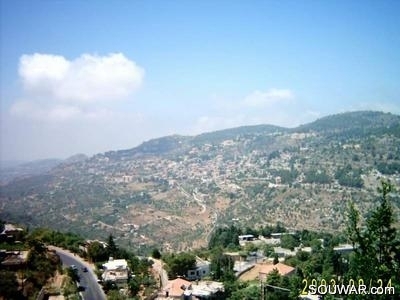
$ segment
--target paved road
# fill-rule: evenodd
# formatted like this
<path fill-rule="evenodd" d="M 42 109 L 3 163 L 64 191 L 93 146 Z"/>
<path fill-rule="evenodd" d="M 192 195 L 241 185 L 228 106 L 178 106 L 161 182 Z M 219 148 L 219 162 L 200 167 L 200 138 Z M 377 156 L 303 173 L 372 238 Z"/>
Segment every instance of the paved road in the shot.
<path fill-rule="evenodd" d="M 85 288 L 85 290 L 81 292 L 81 294 L 84 300 L 106 300 L 106 297 L 101 287 L 97 282 L 97 277 L 88 265 L 82 262 L 82 259 L 64 251 L 56 250 L 57 253 L 60 257 L 63 263 L 63 265 L 68 266 L 74 265 L 78 267 L 78 275 L 80 276 L 80 280 L 79 284 Z M 82 268 L 87 266 L 88 272 L 83 272 Z"/>

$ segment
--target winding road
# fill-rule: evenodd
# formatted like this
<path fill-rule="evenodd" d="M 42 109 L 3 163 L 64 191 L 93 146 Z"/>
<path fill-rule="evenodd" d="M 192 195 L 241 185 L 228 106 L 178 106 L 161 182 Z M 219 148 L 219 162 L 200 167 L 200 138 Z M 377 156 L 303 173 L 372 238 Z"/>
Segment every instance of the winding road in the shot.
<path fill-rule="evenodd" d="M 80 278 L 79 285 L 85 288 L 80 292 L 82 299 L 87 300 L 106 300 L 106 296 L 100 285 L 98 284 L 96 275 L 93 271 L 92 266 L 85 262 L 82 258 L 71 253 L 63 249 L 56 247 L 50 247 L 48 248 L 55 250 L 60 257 L 63 264 L 68 267 L 74 264 L 78 269 L 78 274 Z M 83 268 L 86 267 L 88 271 L 84 273 Z"/>

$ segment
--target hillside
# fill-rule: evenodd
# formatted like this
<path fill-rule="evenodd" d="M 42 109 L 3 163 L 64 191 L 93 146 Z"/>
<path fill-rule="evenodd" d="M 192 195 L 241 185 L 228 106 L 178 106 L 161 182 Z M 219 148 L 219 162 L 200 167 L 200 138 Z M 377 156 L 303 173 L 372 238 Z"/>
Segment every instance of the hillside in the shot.
<path fill-rule="evenodd" d="M 400 116 L 376 112 L 353 112 L 329 116 L 295 128 L 285 128 L 268 125 L 248 126 L 191 136 L 169 136 L 151 140 L 131 149 L 106 152 L 86 159 L 60 164 L 46 173 L 15 180 L 0 188 L 0 218 L 12 220 L 32 226 L 45 225 L 56 229 L 73 231 L 92 238 L 99 237 L 103 238 L 112 232 L 120 244 L 133 248 L 157 245 L 165 250 L 194 248 L 206 245 L 207 240 L 215 226 L 234 223 L 242 227 L 281 223 L 290 228 L 336 231 L 342 230 L 348 201 L 352 198 L 363 212 L 374 206 L 376 187 L 383 176 L 400 186 Z M 400 199 L 394 199 L 395 213 L 399 213 Z"/>
<path fill-rule="evenodd" d="M 1 162 L 0 167 L 0 185 L 8 183 L 15 179 L 19 179 L 31 177 L 31 176 L 44 174 L 48 172 L 55 167 L 61 164 L 69 164 L 78 162 L 87 159 L 87 156 L 83 154 L 77 154 L 64 160 L 58 159 L 45 159 L 28 162 L 19 162 L 7 161 Z"/>
<path fill-rule="evenodd" d="M 49 171 L 56 166 L 62 162 L 58 159 L 45 159 L 43 160 L 39 160 L 31 162 L 2 162 L 0 170 L 0 184 L 5 184 L 11 181 L 16 178 L 21 178 L 28 177 L 45 173 Z"/>

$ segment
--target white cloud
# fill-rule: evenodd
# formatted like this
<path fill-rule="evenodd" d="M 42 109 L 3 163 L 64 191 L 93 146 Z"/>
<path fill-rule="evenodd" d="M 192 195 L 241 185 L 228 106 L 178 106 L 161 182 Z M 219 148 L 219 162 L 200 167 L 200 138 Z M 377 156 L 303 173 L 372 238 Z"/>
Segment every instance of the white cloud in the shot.
<path fill-rule="evenodd" d="M 62 56 L 47 54 L 36 54 L 30 55 L 23 55 L 20 59 L 19 74 L 26 90 L 30 93 L 36 93 L 42 96 L 48 96 L 52 97 L 56 100 L 75 102 L 91 102 L 101 100 L 112 100 L 127 97 L 141 86 L 144 74 L 144 70 L 134 62 L 128 59 L 121 53 L 115 53 L 103 56 L 84 54 L 74 60 L 69 61 Z"/>
<path fill-rule="evenodd" d="M 34 54 L 32 55 L 25 55 L 21 56 L 20 60 L 19 69 L 19 74 L 22 80 L 25 87 L 30 90 L 45 90 L 57 84 L 57 81 L 60 81 L 64 79 L 67 73 L 70 66 L 70 62 L 65 59 L 64 57 L 60 56 L 44 54 Z"/>
<path fill-rule="evenodd" d="M 124 99 L 132 95 L 142 84 L 145 71 L 133 61 L 128 59 L 121 53 L 114 53 L 104 56 L 84 54 L 73 60 L 69 60 L 62 56 L 49 54 L 40 54 L 36 53 L 31 55 L 24 55 L 20 57 L 19 73 L 24 89 L 23 100 L 17 101 L 11 108 L 12 114 L 33 119 L 60 121 L 79 118 L 98 118 L 109 114 L 109 110 L 104 107 L 105 103 L 111 103 L 116 100 Z"/>
<path fill-rule="evenodd" d="M 245 97 L 243 101 L 243 105 L 251 107 L 266 106 L 272 105 L 283 101 L 287 101 L 293 99 L 294 97 L 293 93 L 287 89 L 278 89 L 272 88 L 265 92 L 257 90 Z"/>

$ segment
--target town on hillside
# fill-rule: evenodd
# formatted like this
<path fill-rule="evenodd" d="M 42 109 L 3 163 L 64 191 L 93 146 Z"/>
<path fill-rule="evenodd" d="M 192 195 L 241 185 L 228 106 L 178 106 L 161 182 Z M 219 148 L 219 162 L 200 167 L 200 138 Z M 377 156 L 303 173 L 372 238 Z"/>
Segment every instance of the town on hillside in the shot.
<path fill-rule="evenodd" d="M 191 250 L 207 246 L 211 235 L 217 227 L 231 224 L 245 228 L 272 226 L 279 222 L 289 229 L 317 231 L 322 230 L 337 234 L 346 228 L 346 212 L 349 202 L 354 201 L 364 216 L 375 207 L 378 194 L 376 190 L 383 178 L 398 186 L 400 182 L 400 154 L 399 116 L 375 112 L 351 112 L 332 116 L 292 129 L 264 125 L 242 127 L 192 136 L 170 136 L 148 141 L 132 149 L 106 152 L 63 162 L 44 173 L 28 176 L 24 175 L 0 186 L 1 217 L 33 227 L 48 226 L 57 230 L 76 232 L 90 239 L 106 239 L 109 234 L 113 235 L 120 245 L 143 253 L 157 247 L 164 252 Z M 399 216 L 400 208 L 398 199 L 393 199 L 394 213 Z"/>

